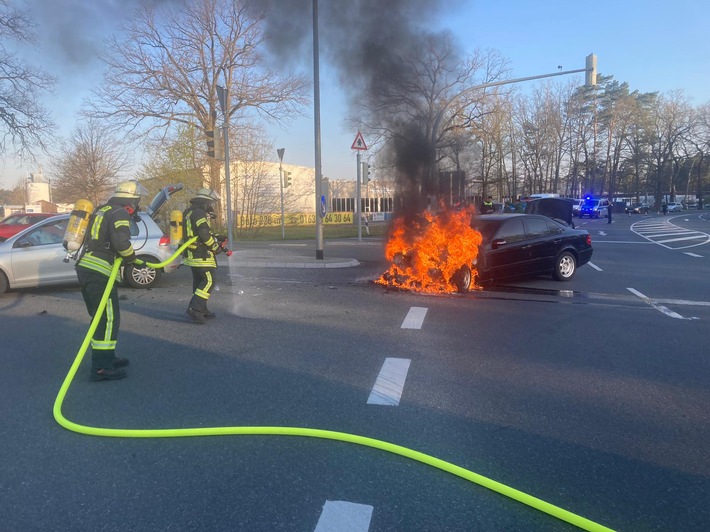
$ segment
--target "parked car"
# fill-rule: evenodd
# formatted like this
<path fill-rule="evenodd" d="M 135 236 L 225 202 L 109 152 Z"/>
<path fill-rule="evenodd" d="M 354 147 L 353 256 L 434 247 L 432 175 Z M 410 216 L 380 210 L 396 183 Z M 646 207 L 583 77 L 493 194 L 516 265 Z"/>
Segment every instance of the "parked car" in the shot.
<path fill-rule="evenodd" d="M 56 215 L 56 213 L 16 213 L 8 216 L 1 221 L 0 222 L 0 241 L 3 241 L 26 228 L 31 226 L 43 220 Z"/>
<path fill-rule="evenodd" d="M 569 281 L 575 276 L 577 268 L 589 262 L 593 252 L 590 234 L 585 230 L 573 229 L 565 224 L 545 216 L 526 214 L 510 214 L 506 215 L 485 215 L 474 217 L 472 224 L 474 228 L 481 232 L 483 239 L 477 258 L 472 265 L 478 285 L 509 279 L 546 274 L 551 274 L 557 281 Z"/>
<path fill-rule="evenodd" d="M 581 200 L 576 200 L 573 204 L 572 210 L 573 216 L 578 217 L 581 209 L 581 207 L 584 201 L 584 200 L 579 199 Z"/>
<path fill-rule="evenodd" d="M 667 212 L 680 212 L 684 209 L 683 208 L 682 204 L 678 202 L 670 202 L 668 203 L 667 204 Z"/>
<path fill-rule="evenodd" d="M 628 214 L 648 214 L 650 208 L 647 203 L 633 203 L 625 208 L 625 212 Z"/>
<path fill-rule="evenodd" d="M 609 202 L 605 199 L 590 199 L 592 198 L 584 200 L 579 212 L 579 218 L 582 218 L 586 216 L 593 218 L 608 217 L 608 210 Z"/>
<path fill-rule="evenodd" d="M 78 283 L 74 261 L 64 262 L 67 253 L 62 244 L 70 214 L 62 214 L 48 219 L 24 230 L 3 242 L 0 242 L 0 294 L 11 289 Z M 176 250 L 170 245 L 170 241 L 149 213 L 154 215 L 171 194 L 182 188 L 181 184 L 176 190 L 166 191 L 171 187 L 165 187 L 148 207 L 148 212 L 139 212 L 138 222 L 132 221 L 130 226 L 132 244 L 138 258 L 152 263 L 165 262 Z M 178 258 L 162 269 L 155 269 L 147 266 L 137 267 L 129 265 L 122 269 L 121 280 L 133 288 L 151 288 L 157 285 L 163 273 L 169 273 L 177 269 L 182 261 Z"/>

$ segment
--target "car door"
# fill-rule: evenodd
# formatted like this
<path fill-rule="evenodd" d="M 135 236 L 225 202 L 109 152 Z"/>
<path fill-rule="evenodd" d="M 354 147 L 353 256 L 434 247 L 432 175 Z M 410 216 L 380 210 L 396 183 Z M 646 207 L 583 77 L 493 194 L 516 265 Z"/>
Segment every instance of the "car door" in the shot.
<path fill-rule="evenodd" d="M 34 286 L 71 281 L 76 279 L 73 261 L 63 262 L 67 252 L 62 245 L 62 241 L 68 222 L 68 216 L 58 221 L 44 222 L 38 224 L 25 232 L 13 242 L 11 263 L 12 267 L 13 286 Z"/>
<path fill-rule="evenodd" d="M 529 250 L 526 246 L 525 231 L 521 217 L 516 217 L 504 221 L 494 234 L 491 240 L 489 249 L 485 258 L 486 277 L 493 279 L 502 279 L 519 275 L 520 270 L 524 271 L 526 263 L 529 259 Z"/>
<path fill-rule="evenodd" d="M 558 250 L 563 241 L 562 229 L 556 226 L 551 222 L 542 217 L 526 217 L 524 221 L 526 234 L 526 245 L 529 249 L 530 257 L 527 267 L 530 274 L 550 271 L 553 265 Z"/>

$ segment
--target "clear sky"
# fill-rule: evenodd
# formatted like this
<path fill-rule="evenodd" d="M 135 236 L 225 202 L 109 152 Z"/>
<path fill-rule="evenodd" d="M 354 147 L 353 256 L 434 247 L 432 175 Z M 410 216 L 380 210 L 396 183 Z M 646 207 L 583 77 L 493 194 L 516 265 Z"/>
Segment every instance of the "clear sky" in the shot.
<path fill-rule="evenodd" d="M 516 78 L 556 72 L 560 64 L 565 71 L 583 68 L 585 57 L 592 52 L 598 56 L 598 72 L 630 84 L 630 89 L 645 92 L 682 90 L 695 106 L 710 102 L 710 2 L 706 0 L 676 0 L 672 2 L 653 0 L 597 0 L 593 2 L 577 2 L 568 0 L 506 1 L 461 0 L 456 10 L 442 13 L 439 19 L 430 21 L 434 28 L 451 30 L 464 53 L 477 48 L 498 50 L 510 63 L 511 77 Z M 59 78 L 57 94 L 45 101 L 61 128 L 60 133 L 66 136 L 75 126 L 75 114 L 92 85 L 100 81 L 100 65 L 95 58 L 95 51 L 102 36 L 112 32 L 117 22 L 132 4 L 130 0 L 32 0 L 29 5 L 40 26 L 42 52 L 29 58 Z M 336 179 L 355 179 L 355 153 L 350 147 L 357 132 L 345 124 L 347 106 L 332 67 L 321 60 L 321 130 L 323 175 Z M 308 117 L 297 120 L 284 129 L 272 128 L 275 148 L 286 148 L 284 162 L 313 167 L 314 161 L 313 106 L 306 110 Z M 36 166 L 29 163 L 22 165 L 8 158 L 0 168 L 0 187 L 11 188 L 21 178 L 36 170 Z M 575 74 L 578 80 L 583 83 L 583 74 Z M 311 32 L 310 27 L 299 30 Z"/>

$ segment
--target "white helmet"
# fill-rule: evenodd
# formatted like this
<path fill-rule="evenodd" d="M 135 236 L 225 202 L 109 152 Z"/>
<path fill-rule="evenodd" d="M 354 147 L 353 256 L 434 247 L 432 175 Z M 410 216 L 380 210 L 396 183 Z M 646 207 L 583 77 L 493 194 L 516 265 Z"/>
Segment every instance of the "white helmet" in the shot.
<path fill-rule="evenodd" d="M 111 197 L 116 198 L 139 199 L 143 195 L 147 195 L 148 191 L 136 180 L 130 180 L 119 183 Z"/>
<path fill-rule="evenodd" d="M 194 199 L 204 200 L 211 202 L 215 202 L 220 200 L 220 197 L 218 193 L 212 189 L 208 188 L 201 188 L 198 192 Z"/>

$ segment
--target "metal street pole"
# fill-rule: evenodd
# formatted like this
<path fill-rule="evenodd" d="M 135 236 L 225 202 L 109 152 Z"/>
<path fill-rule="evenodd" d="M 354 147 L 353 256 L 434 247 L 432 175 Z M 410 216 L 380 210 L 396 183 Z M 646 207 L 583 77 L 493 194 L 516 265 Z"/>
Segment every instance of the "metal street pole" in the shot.
<path fill-rule="evenodd" d="M 356 212 L 358 228 L 358 241 L 362 241 L 362 228 L 361 197 L 361 179 L 362 171 L 361 156 L 361 152 L 358 150 L 356 158 L 357 162 L 356 185 Z"/>
<path fill-rule="evenodd" d="M 320 207 L 322 192 L 322 178 L 321 163 L 320 100 L 319 75 L 318 24 L 318 0 L 313 0 L 313 40 L 314 86 L 314 124 L 315 158 L 315 195 L 316 233 L 316 259 L 324 260 L 323 241 L 323 221 L 320 215 Z"/>
<path fill-rule="evenodd" d="M 230 169 L 229 146 L 229 124 L 228 95 L 226 90 L 222 86 L 217 86 L 217 90 L 218 98 L 223 115 L 224 158 L 225 166 L 226 195 L 227 205 L 227 219 L 228 245 L 229 249 L 234 249 L 233 242 L 233 212 L 231 198 L 231 184 Z"/>
<path fill-rule="evenodd" d="M 284 208 L 284 185 L 282 163 L 283 157 L 285 150 L 284 148 L 276 149 L 279 159 L 279 172 L 280 188 L 281 210 L 281 219 L 282 239 L 285 239 L 285 224 L 284 219 L 285 215 Z"/>

